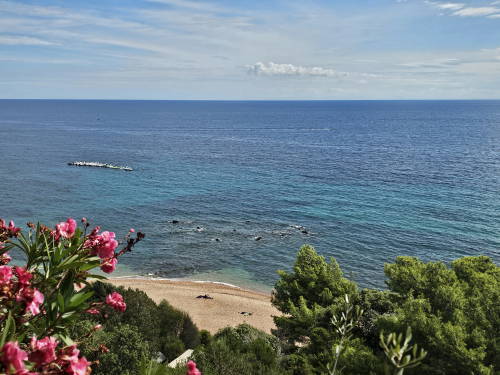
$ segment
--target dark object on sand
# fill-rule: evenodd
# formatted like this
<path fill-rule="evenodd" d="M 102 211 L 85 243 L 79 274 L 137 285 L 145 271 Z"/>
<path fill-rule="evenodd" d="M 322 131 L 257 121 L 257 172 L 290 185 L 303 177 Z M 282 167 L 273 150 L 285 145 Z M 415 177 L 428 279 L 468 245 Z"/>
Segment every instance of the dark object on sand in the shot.
<path fill-rule="evenodd" d="M 204 295 L 200 295 L 195 298 L 202 299 L 215 299 L 207 294 Z"/>
<path fill-rule="evenodd" d="M 250 316 L 254 314 L 250 312 L 249 312 L 240 312 L 240 314 L 246 316 Z"/>

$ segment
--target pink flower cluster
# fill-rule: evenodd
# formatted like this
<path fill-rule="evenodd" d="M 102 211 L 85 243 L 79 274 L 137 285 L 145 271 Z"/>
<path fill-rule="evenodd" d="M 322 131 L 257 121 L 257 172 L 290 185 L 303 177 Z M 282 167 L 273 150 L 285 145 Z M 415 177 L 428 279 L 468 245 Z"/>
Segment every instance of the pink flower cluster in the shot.
<path fill-rule="evenodd" d="M 127 306 L 123 299 L 122 295 L 116 292 L 114 292 L 106 296 L 105 302 L 94 302 L 89 309 L 86 310 L 86 313 L 93 315 L 100 315 L 103 311 L 99 309 L 105 304 L 117 311 L 122 312 L 126 311 Z M 104 315 L 107 316 L 107 314 Z"/>
<path fill-rule="evenodd" d="M 101 260 L 101 270 L 106 273 L 111 273 L 116 269 L 118 255 L 115 253 L 118 243 L 115 238 L 115 233 L 106 231 L 99 234 L 100 227 L 96 227 L 89 235 L 83 247 L 90 249 L 91 255 L 97 255 Z"/>
<path fill-rule="evenodd" d="M 8 253 L 3 253 L 5 254 L 0 255 L 0 265 L 5 265 L 9 263 L 12 259 L 9 255 Z M 0 250 L 2 247 L 2 245 L 0 245 Z"/>
<path fill-rule="evenodd" d="M 198 370 L 195 362 L 191 360 L 187 362 L 187 371 L 186 375 L 202 375 L 200 371 Z"/>
<path fill-rule="evenodd" d="M 28 351 L 22 350 L 19 346 L 18 342 L 7 342 L 0 351 L 0 362 L 4 365 L 7 374 L 18 375 L 60 374 L 79 375 L 89 375 L 91 371 L 90 364 L 85 357 L 81 357 L 76 345 L 69 346 L 57 349 L 58 341 L 52 337 L 46 337 L 39 340 L 35 337 L 32 337 Z M 35 372 L 30 372 L 26 367 L 26 361 L 29 361 Z"/>
<path fill-rule="evenodd" d="M 77 225 L 76 221 L 72 218 L 68 218 L 66 222 L 62 222 L 56 225 L 56 229 L 52 233 L 52 234 L 56 240 L 60 240 L 58 239 L 63 238 L 70 239 L 74 235 Z"/>
<path fill-rule="evenodd" d="M 106 304 L 110 306 L 117 311 L 124 312 L 126 309 L 126 304 L 123 299 L 123 298 L 120 293 L 114 292 L 113 292 L 106 297 Z"/>
<path fill-rule="evenodd" d="M 38 289 L 30 287 L 30 283 L 33 276 L 29 271 L 21 267 L 12 267 L 4 265 L 0 267 L 0 298 L 5 299 L 14 299 L 18 302 L 23 302 L 25 307 L 25 313 L 29 313 L 34 316 L 40 314 L 40 306 L 44 301 L 44 296 Z"/>
<path fill-rule="evenodd" d="M 22 230 L 21 229 L 17 227 L 16 228 L 14 223 L 12 220 L 10 221 L 8 226 L 6 226 L 5 221 L 2 219 L 0 219 L 0 231 L 4 232 L 8 237 L 17 237 L 18 233 Z"/>

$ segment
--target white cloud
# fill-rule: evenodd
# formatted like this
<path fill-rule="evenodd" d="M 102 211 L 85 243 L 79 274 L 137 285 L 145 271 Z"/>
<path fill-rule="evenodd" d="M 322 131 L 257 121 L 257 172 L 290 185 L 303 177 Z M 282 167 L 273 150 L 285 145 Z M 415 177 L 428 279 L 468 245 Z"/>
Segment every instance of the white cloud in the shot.
<path fill-rule="evenodd" d="M 439 37 L 429 50 L 419 48 L 413 53 L 404 36 L 404 32 L 416 33 L 415 24 L 394 23 L 397 15 L 414 18 L 403 6 L 344 15 L 318 1 L 304 3 L 294 0 L 278 7 L 243 6 L 210 0 L 147 0 L 147 7 L 141 1 L 129 6 L 108 6 L 103 3 L 91 8 L 67 2 L 41 0 L 34 2 L 0 0 L 0 42 L 7 36 L 11 45 L 15 35 L 17 44 L 34 43 L 34 48 L 13 48 L 0 44 L 0 68 L 8 72 L 2 80 L 10 82 L 10 96 L 31 95 L 30 87 L 44 84 L 44 97 L 56 95 L 61 90 L 74 97 L 90 97 L 97 95 L 105 97 L 182 98 L 212 98 L 216 99 L 273 98 L 340 98 L 429 97 L 428 89 L 437 88 L 439 93 L 432 93 L 432 97 L 497 97 L 500 73 L 500 50 L 476 51 L 470 48 L 492 47 L 490 41 L 480 39 L 479 30 L 458 29 L 457 34 L 478 33 L 478 43 L 471 44 L 466 37 L 460 49 L 447 45 Z M 490 3 L 497 0 L 482 0 L 483 5 L 474 5 L 468 0 L 434 0 L 425 2 L 436 12 L 459 18 L 454 12 L 474 7 L 500 8 Z M 58 48 L 51 48 L 50 56 L 40 56 L 40 46 L 57 43 Z M 42 66 L 38 69 L 14 61 L 36 64 L 60 64 L 57 68 Z M 433 37 L 424 26 L 417 25 L 423 39 Z M 500 18 L 500 12 L 481 17 Z M 456 85 L 470 90 L 459 94 Z M 380 48 L 365 48 L 381 41 Z M 246 72 L 265 79 L 251 79 Z M 40 6 L 51 3 L 59 6 Z M 384 41 L 390 41 L 388 49 Z"/>
<path fill-rule="evenodd" d="M 48 41 L 33 37 L 22 36 L 18 36 L 0 35 L 0 45 L 20 45 L 41 46 L 45 46 L 54 45 L 56 44 Z"/>
<path fill-rule="evenodd" d="M 223 9 L 216 6 L 210 3 L 198 1 L 180 0 L 146 0 L 149 2 L 163 4 L 175 7 L 190 9 L 201 11 L 216 12 L 222 11 Z"/>
<path fill-rule="evenodd" d="M 437 8 L 445 10 L 457 10 L 461 9 L 465 7 L 465 4 L 459 3 L 433 3 Z"/>
<path fill-rule="evenodd" d="M 449 15 L 464 17 L 478 17 L 485 16 L 489 18 L 500 18 L 500 9 L 494 5 L 500 4 L 500 1 L 495 1 L 490 4 L 494 6 L 477 7 L 470 7 L 463 3 L 447 2 L 442 2 L 432 1 L 424 1 L 428 4 L 438 9 L 445 11 L 450 11 Z"/>
<path fill-rule="evenodd" d="M 335 77 L 346 76 L 347 73 L 338 72 L 332 69 L 320 67 L 310 67 L 298 66 L 291 64 L 282 64 L 270 62 L 266 64 L 261 62 L 256 63 L 247 67 L 249 74 L 272 76 L 300 76 L 323 77 Z"/>
<path fill-rule="evenodd" d="M 456 11 L 452 14 L 454 15 L 464 17 L 490 16 L 491 15 L 496 14 L 500 14 L 500 8 L 492 7 L 467 7 L 469 8 L 464 8 Z"/>

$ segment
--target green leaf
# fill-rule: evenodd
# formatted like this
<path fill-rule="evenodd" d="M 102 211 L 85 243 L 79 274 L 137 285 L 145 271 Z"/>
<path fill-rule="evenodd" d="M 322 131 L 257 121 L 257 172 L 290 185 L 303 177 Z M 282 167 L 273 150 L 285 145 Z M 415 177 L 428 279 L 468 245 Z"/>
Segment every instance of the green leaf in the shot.
<path fill-rule="evenodd" d="M 92 278 L 100 280 L 108 280 L 107 277 L 101 275 L 93 274 L 89 274 L 88 277 L 89 279 Z"/>
<path fill-rule="evenodd" d="M 67 306 L 70 310 L 80 305 L 86 301 L 91 297 L 92 297 L 94 293 L 95 292 L 92 291 L 88 292 L 84 292 L 75 294 L 71 297 Z"/>
<path fill-rule="evenodd" d="M 63 312 L 65 311 L 65 302 L 63 297 L 61 293 L 59 291 L 57 294 L 57 304 L 59 308 L 60 311 Z"/>
<path fill-rule="evenodd" d="M 61 318 L 62 320 L 66 320 L 74 316 L 75 315 L 75 311 L 69 311 L 71 312 L 67 312 L 63 314 L 62 314 Z M 63 328 L 65 328 L 64 326 Z"/>
<path fill-rule="evenodd" d="M 81 271 L 87 271 L 94 268 L 98 267 L 100 265 L 100 261 L 96 260 L 98 261 L 89 261 L 84 263 L 79 267 Z"/>
<path fill-rule="evenodd" d="M 57 334 L 57 336 L 66 346 L 70 346 L 74 344 L 74 342 L 69 336 L 61 334 Z"/>
<path fill-rule="evenodd" d="M 3 347 L 9 335 L 10 330 L 12 329 L 13 334 L 16 330 L 14 318 L 13 320 L 12 315 L 12 314 L 9 310 L 9 313 L 5 326 L 3 330 L 2 335 L 0 338 L 0 347 Z"/>

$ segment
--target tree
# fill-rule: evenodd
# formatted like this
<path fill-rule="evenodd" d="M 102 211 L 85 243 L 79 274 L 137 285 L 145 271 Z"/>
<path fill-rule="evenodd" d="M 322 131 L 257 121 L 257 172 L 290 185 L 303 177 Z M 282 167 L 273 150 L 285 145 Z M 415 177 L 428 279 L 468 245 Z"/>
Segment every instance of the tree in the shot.
<path fill-rule="evenodd" d="M 398 293 L 400 300 L 394 315 L 379 318 L 378 327 L 393 332 L 404 332 L 407 326 L 411 327 L 416 342 L 427 350 L 428 354 L 419 370 L 408 370 L 409 374 L 425 373 L 431 375 L 492 374 L 500 370 L 498 341 L 500 329 L 500 268 L 496 266 L 489 257 L 464 257 L 453 262 L 450 268 L 440 262 L 425 263 L 413 257 L 398 257 L 395 263 L 386 265 L 385 270 L 388 280 L 387 284 L 392 291 Z"/>
<path fill-rule="evenodd" d="M 299 251 L 292 272 L 278 271 L 280 278 L 277 282 L 272 297 L 272 303 L 285 315 L 273 317 L 277 328 L 275 334 L 294 348 L 296 342 L 308 342 L 311 331 L 314 327 L 329 327 L 331 318 L 336 311 L 337 306 L 341 305 L 345 295 L 357 300 L 357 289 L 355 284 L 343 276 L 339 264 L 332 258 L 328 264 L 323 256 L 318 255 L 312 246 L 305 245 Z"/>

